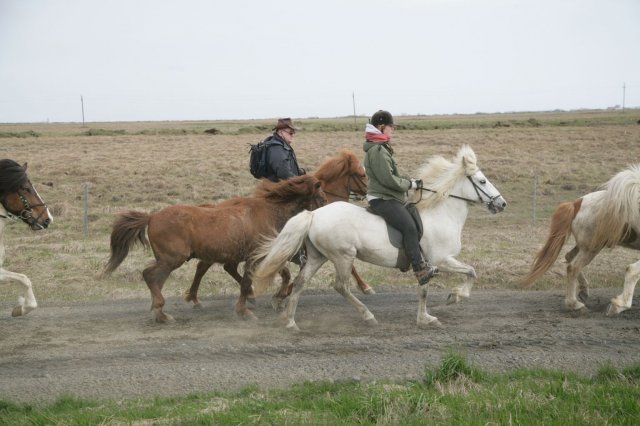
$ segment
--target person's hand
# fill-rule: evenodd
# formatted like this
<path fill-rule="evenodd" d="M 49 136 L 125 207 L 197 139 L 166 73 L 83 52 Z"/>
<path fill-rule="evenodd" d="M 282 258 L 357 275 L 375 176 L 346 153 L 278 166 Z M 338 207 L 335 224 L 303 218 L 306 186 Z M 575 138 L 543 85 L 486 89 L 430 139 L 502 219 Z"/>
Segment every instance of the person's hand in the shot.
<path fill-rule="evenodd" d="M 423 187 L 423 181 L 420 179 L 411 179 L 411 185 L 410 189 L 415 189 L 413 190 L 419 189 Z"/>

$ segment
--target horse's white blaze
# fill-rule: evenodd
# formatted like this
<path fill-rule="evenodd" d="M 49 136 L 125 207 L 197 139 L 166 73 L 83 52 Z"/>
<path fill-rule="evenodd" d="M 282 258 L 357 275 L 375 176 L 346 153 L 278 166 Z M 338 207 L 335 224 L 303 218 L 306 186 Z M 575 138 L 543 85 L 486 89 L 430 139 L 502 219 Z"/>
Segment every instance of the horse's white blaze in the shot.
<path fill-rule="evenodd" d="M 48 206 L 45 205 L 47 214 L 49 218 L 51 225 L 53 222 L 53 216 L 48 207 Z M 34 185 L 32 183 L 32 187 L 35 193 L 35 194 L 38 198 L 38 199 L 42 200 L 42 199 L 39 194 Z"/>
<path fill-rule="evenodd" d="M 373 323 L 375 319 L 366 306 L 352 295 L 349 288 L 350 269 L 355 258 L 380 266 L 395 267 L 400 250 L 390 243 L 385 221 L 379 216 L 369 213 L 363 208 L 344 202 L 335 202 L 311 212 L 303 212 L 289 220 L 278 236 L 265 244 L 261 251 L 266 255 L 254 273 L 254 284 L 258 289 L 269 284 L 276 273 L 296 251 L 302 241 L 306 239 L 308 261 L 294 282 L 294 287 L 284 314 L 288 327 L 294 328 L 296 308 L 303 286 L 328 259 L 334 264 L 336 272 L 334 288 L 358 310 L 364 320 Z M 420 244 L 427 257 L 444 271 L 465 274 L 466 282 L 452 293 L 457 302 L 459 296 L 468 297 L 476 276 L 474 268 L 455 259 L 461 249 L 461 234 L 467 215 L 469 201 L 485 203 L 492 212 L 501 211 L 506 205 L 504 199 L 477 167 L 473 151 L 467 146 L 462 147 L 454 164 L 438 156 L 420 170 L 418 177 L 423 179 L 427 188 L 433 186 L 438 193 L 423 193 L 424 201 L 417 204 L 424 227 L 424 233 Z M 418 325 L 425 325 L 437 322 L 437 318 L 428 314 L 426 307 L 427 287 L 421 289 L 417 320 Z"/>

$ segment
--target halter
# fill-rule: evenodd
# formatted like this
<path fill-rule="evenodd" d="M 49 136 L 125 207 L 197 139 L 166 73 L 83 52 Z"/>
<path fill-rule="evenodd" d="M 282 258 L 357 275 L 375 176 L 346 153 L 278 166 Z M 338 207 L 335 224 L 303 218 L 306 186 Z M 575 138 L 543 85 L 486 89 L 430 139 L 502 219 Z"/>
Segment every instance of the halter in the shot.
<path fill-rule="evenodd" d="M 24 207 L 22 211 L 18 214 L 13 213 L 8 210 L 4 204 L 4 199 L 2 204 L 6 211 L 7 215 L 0 214 L 0 218 L 9 218 L 15 220 L 19 219 L 31 226 L 38 223 L 38 221 L 40 218 L 48 208 L 45 203 L 34 204 L 30 204 L 22 192 L 26 188 L 22 187 L 16 191 Z M 34 218 L 33 215 L 33 207 L 44 207 L 43 213 Z"/>
<path fill-rule="evenodd" d="M 464 197 L 451 194 L 446 195 L 449 197 L 465 201 L 470 203 L 474 203 L 485 204 L 480 193 L 484 194 L 487 199 L 486 204 L 488 206 L 492 204 L 494 200 L 500 197 L 500 194 L 495 196 L 491 196 L 482 188 L 477 185 L 470 175 L 466 175 L 467 178 L 471 183 L 479 199 L 474 200 Z M 420 188 L 420 198 L 415 204 L 419 203 L 422 199 L 422 193 L 425 191 L 437 194 L 438 192 L 434 190 L 427 188 Z"/>
<path fill-rule="evenodd" d="M 330 192 L 325 190 L 324 193 L 343 199 L 347 201 L 351 199 L 351 200 L 358 201 L 362 200 L 366 197 L 351 191 L 351 183 L 352 179 L 356 179 L 356 173 L 351 173 L 347 181 L 346 192 L 348 195 L 346 196 Z M 361 184 L 364 185 L 364 182 L 359 178 Z"/>

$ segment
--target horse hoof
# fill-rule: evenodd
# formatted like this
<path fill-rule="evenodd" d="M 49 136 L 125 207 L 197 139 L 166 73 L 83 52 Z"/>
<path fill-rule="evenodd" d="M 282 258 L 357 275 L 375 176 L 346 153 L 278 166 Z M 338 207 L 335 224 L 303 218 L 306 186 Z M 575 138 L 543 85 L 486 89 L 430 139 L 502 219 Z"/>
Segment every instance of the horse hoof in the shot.
<path fill-rule="evenodd" d="M 23 314 L 23 306 L 17 305 L 19 306 L 15 306 L 12 311 L 12 317 L 22 316 Z"/>
<path fill-rule="evenodd" d="M 378 326 L 378 321 L 374 318 L 373 317 L 364 321 L 367 326 L 370 327 L 374 327 Z"/>
<path fill-rule="evenodd" d="M 202 309 L 202 305 L 198 300 L 197 304 L 196 302 L 194 302 L 193 309 Z"/>
<path fill-rule="evenodd" d="M 373 288 L 369 287 L 368 287 L 364 289 L 363 288 L 362 293 L 368 295 L 372 295 L 376 294 L 375 290 Z"/>
<path fill-rule="evenodd" d="M 589 296 L 587 291 L 580 291 L 577 296 L 578 300 L 579 300 L 583 303 L 586 303 L 589 297 Z"/>
<path fill-rule="evenodd" d="M 626 310 L 625 308 L 615 305 L 612 303 L 610 303 L 607 308 L 606 312 L 606 316 L 609 317 L 615 316 Z"/>
<path fill-rule="evenodd" d="M 436 318 L 433 319 L 429 321 L 417 322 L 418 328 L 424 329 L 429 328 L 443 328 L 443 326 L 441 322 Z"/>
<path fill-rule="evenodd" d="M 274 311 L 279 312 L 283 311 L 286 306 L 286 304 L 285 299 L 276 298 L 272 298 L 271 303 L 272 307 Z"/>
<path fill-rule="evenodd" d="M 459 302 L 459 295 L 455 293 L 450 293 L 447 299 L 446 303 L 447 305 L 456 304 Z"/>
<path fill-rule="evenodd" d="M 289 322 L 285 327 L 286 330 L 293 332 L 300 332 L 300 330 L 299 328 L 295 322 Z"/>

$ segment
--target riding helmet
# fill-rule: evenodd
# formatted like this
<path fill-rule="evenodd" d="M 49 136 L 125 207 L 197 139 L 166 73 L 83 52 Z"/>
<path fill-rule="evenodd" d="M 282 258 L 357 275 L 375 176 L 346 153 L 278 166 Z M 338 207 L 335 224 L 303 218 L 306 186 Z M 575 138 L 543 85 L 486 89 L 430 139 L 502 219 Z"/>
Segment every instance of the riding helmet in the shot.
<path fill-rule="evenodd" d="M 392 115 L 387 111 L 382 110 L 378 110 L 377 112 L 373 114 L 370 120 L 370 123 L 375 126 L 384 125 L 389 125 L 394 126 Z"/>

